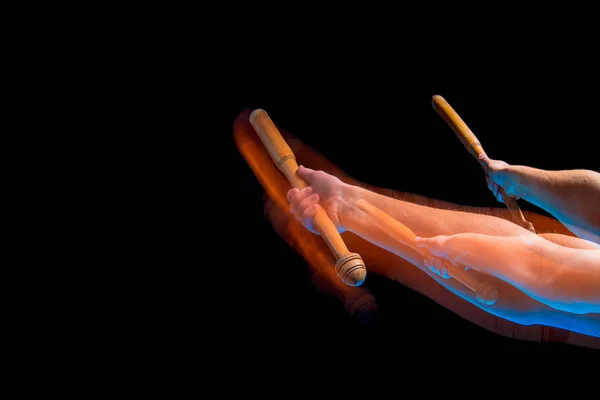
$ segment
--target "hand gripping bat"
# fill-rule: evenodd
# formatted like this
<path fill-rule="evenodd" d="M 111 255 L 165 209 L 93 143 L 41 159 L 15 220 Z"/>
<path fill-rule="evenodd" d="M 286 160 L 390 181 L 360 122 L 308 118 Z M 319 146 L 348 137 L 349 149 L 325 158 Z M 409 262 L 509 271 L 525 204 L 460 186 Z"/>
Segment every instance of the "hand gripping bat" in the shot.
<path fill-rule="evenodd" d="M 336 227 L 323 208 L 319 207 L 312 223 L 333 254 L 336 260 L 335 270 L 340 279 L 349 286 L 359 286 L 364 282 L 367 270 L 360 255 L 349 251 Z M 255 109 L 249 117 L 251 124 L 265 146 L 272 159 L 279 169 L 286 177 L 289 183 L 295 188 L 301 189 L 309 185 L 297 175 L 298 167 L 295 156 L 277 128 L 266 112 L 261 109 Z"/>
<path fill-rule="evenodd" d="M 465 147 L 478 161 L 485 171 L 484 163 L 479 158 L 480 155 L 485 153 L 481 144 L 477 138 L 461 118 L 442 96 L 434 95 L 432 101 L 433 107 L 452 129 Z M 512 214 L 514 222 L 535 234 L 535 230 L 532 224 L 526 220 L 515 199 L 506 195 L 503 188 L 500 188 L 503 198 L 505 204 Z"/>

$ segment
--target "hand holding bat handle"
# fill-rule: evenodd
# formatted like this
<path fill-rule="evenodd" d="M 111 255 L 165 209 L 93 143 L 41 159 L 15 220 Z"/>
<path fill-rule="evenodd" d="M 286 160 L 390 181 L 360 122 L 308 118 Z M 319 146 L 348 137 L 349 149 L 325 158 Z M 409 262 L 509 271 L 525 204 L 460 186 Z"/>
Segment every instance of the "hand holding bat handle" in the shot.
<path fill-rule="evenodd" d="M 426 259 L 432 259 L 433 257 L 429 251 L 423 248 L 416 246 L 415 241 L 416 234 L 406 226 L 391 216 L 365 200 L 361 199 L 357 201 L 357 207 L 367 215 L 370 221 L 397 241 L 404 245 L 409 247 L 416 251 Z M 474 292 L 477 300 L 483 304 L 490 305 L 494 304 L 498 299 L 498 292 L 495 287 L 487 283 L 482 283 L 470 274 L 464 268 L 453 264 L 444 259 L 443 263 L 450 276 Z"/>
<path fill-rule="evenodd" d="M 364 282 L 366 275 L 366 268 L 362 259 L 357 253 L 353 253 L 348 250 L 336 227 L 323 208 L 319 207 L 317 213 L 312 221 L 313 225 L 319 233 L 333 254 L 336 260 L 335 271 L 342 281 L 349 286 L 359 286 Z M 297 175 L 298 166 L 294 154 L 267 113 L 261 109 L 255 109 L 250 116 L 250 122 L 260 138 L 274 162 L 294 188 L 301 189 L 309 185 Z"/>
<path fill-rule="evenodd" d="M 432 101 L 433 107 L 452 129 L 465 147 L 478 161 L 485 171 L 484 165 L 479 156 L 485 153 L 481 144 L 477 138 L 461 118 L 442 96 L 434 95 Z M 535 233 L 535 230 L 532 224 L 526 220 L 516 200 L 505 193 L 504 189 L 500 187 L 504 203 L 510 211 L 515 222 L 519 225 Z"/>

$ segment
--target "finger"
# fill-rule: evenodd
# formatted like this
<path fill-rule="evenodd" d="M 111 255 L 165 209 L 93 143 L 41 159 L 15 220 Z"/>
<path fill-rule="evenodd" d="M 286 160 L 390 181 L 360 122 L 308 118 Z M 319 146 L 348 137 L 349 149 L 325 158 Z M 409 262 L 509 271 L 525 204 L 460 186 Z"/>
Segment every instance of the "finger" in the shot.
<path fill-rule="evenodd" d="M 314 204 L 318 203 L 319 199 L 319 198 L 318 194 L 312 194 L 297 204 L 297 207 L 300 212 L 303 212 L 308 208 Z"/>
<path fill-rule="evenodd" d="M 480 163 L 484 169 L 487 175 L 489 172 L 491 160 L 487 155 L 486 153 L 481 153 L 478 158 L 480 161 Z"/>
<path fill-rule="evenodd" d="M 441 268 L 441 272 L 442 278 L 446 278 L 447 279 L 452 278 L 449 271 L 448 270 L 448 264 L 452 265 L 453 267 L 467 271 L 470 269 L 466 266 L 458 263 L 450 258 L 449 258 L 445 260 L 444 261 L 443 268 Z"/>
<path fill-rule="evenodd" d="M 493 189 L 492 191 L 498 202 L 499 202 L 503 203 L 504 197 L 502 187 L 495 183 L 493 183 Z"/>
<path fill-rule="evenodd" d="M 314 189 L 312 187 L 308 186 L 302 189 L 301 189 L 296 197 L 296 201 L 301 201 L 308 197 L 314 193 Z"/>
<path fill-rule="evenodd" d="M 502 198 L 502 202 L 507 197 L 517 200 L 521 199 L 520 198 L 520 197 L 510 195 L 505 192 L 507 191 L 502 190 L 501 192 Z"/>
<path fill-rule="evenodd" d="M 298 209 L 295 204 L 296 203 L 290 203 L 289 206 L 289 210 L 298 220 L 302 221 L 301 214 L 302 213 L 299 213 Z"/>
<path fill-rule="evenodd" d="M 492 183 L 491 188 L 493 194 L 498 200 L 498 191 L 499 187 L 496 183 Z"/>
<path fill-rule="evenodd" d="M 292 203 L 296 205 L 297 205 L 305 199 L 314 193 L 313 189 L 309 186 L 302 189 L 303 190 L 298 190 L 289 195 L 288 196 L 288 200 Z"/>
<path fill-rule="evenodd" d="M 466 233 L 447 236 L 440 236 L 418 241 L 419 242 L 438 242 L 438 244 L 429 246 L 429 252 L 435 257 L 443 258 L 444 268 L 440 268 L 440 275 L 449 273 L 447 271 L 449 264 L 466 271 L 466 266 L 474 270 L 487 273 L 496 276 L 499 263 L 488 256 L 484 255 L 490 253 L 490 249 L 495 253 L 498 246 L 496 237 L 478 234 L 469 234 Z"/>
<path fill-rule="evenodd" d="M 439 259 L 435 258 L 433 259 L 431 259 L 429 264 L 430 266 L 430 271 L 434 273 L 439 276 L 440 275 L 440 271 L 439 266 L 440 266 L 439 261 Z"/>
<path fill-rule="evenodd" d="M 293 188 L 289 190 L 286 195 L 288 201 L 291 202 L 293 197 L 300 191 L 298 188 Z"/>
<path fill-rule="evenodd" d="M 311 183 L 314 178 L 314 175 L 316 171 L 312 169 L 304 167 L 303 165 L 300 165 L 297 172 L 298 175 L 309 183 Z"/>
<path fill-rule="evenodd" d="M 435 257 L 431 257 L 433 258 L 425 259 L 424 262 L 425 266 L 433 273 L 444 279 L 448 279 L 451 277 L 448 272 L 447 268 L 443 259 Z"/>
<path fill-rule="evenodd" d="M 447 268 L 447 264 L 443 261 L 445 260 L 438 259 L 438 264 L 439 276 L 445 279 L 449 279 L 451 277 L 449 273 Z"/>
<path fill-rule="evenodd" d="M 424 266 L 431 272 L 436 274 L 434 262 L 434 258 L 425 258 L 424 261 Z"/>
<path fill-rule="evenodd" d="M 306 208 L 302 214 L 302 216 L 301 221 L 306 228 L 312 232 L 318 234 L 312 223 L 312 219 L 316 216 L 317 210 L 319 206 L 316 203 Z"/>
<path fill-rule="evenodd" d="M 433 274 L 439 275 L 434 264 L 430 262 L 429 267 L 430 272 L 435 273 Z"/>
<path fill-rule="evenodd" d="M 446 279 L 450 278 L 445 261 L 444 259 L 439 258 L 435 258 L 433 262 L 435 266 L 435 270 L 436 274 L 442 278 Z"/>
<path fill-rule="evenodd" d="M 448 254 L 448 251 L 444 248 L 444 244 L 447 236 L 443 235 L 439 235 L 431 238 L 426 238 L 416 237 L 415 242 L 416 246 L 427 249 L 429 252 L 435 256 L 444 257 Z"/>
<path fill-rule="evenodd" d="M 314 193 L 311 187 L 307 187 L 301 190 L 293 189 L 288 192 L 289 208 L 290 212 L 294 214 L 298 219 L 301 219 L 301 215 L 305 207 L 300 206 L 301 202 L 308 197 Z"/>

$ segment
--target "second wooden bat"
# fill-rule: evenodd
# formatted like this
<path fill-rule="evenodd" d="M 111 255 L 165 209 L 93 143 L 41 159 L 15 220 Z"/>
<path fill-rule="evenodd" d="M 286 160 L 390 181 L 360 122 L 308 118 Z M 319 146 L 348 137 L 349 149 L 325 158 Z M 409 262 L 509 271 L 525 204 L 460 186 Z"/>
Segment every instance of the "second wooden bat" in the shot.
<path fill-rule="evenodd" d="M 483 147 L 477 138 L 462 119 L 442 96 L 436 95 L 432 97 L 432 106 L 437 112 L 452 129 L 465 147 L 476 159 L 485 170 L 479 156 L 484 153 Z M 507 195 L 502 188 L 500 188 L 504 202 L 514 218 L 514 222 L 535 234 L 535 230 L 532 224 L 526 220 L 522 212 L 515 199 Z"/>

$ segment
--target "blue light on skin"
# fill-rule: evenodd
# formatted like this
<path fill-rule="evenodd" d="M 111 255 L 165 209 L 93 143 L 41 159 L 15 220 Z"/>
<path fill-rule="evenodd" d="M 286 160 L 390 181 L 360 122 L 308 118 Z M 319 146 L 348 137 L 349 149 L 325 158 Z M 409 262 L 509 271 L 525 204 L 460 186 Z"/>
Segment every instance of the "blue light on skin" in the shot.
<path fill-rule="evenodd" d="M 494 305 L 485 305 L 476 300 L 474 294 L 469 289 L 458 283 L 453 279 L 445 279 L 441 277 L 427 268 L 426 272 L 429 276 L 451 292 L 461 298 L 493 315 L 521 325 L 529 326 L 532 325 L 541 325 L 563 329 L 570 331 L 600 338 L 600 314 L 572 314 L 567 312 L 551 309 L 538 310 L 531 312 L 526 312 L 510 308 L 510 302 L 503 301 L 502 296 L 502 291 L 499 289 L 499 299 Z M 391 249 L 387 249 L 399 256 L 405 258 L 402 254 L 396 252 Z M 422 269 L 422 267 L 416 264 L 411 260 L 407 260 Z"/>
<path fill-rule="evenodd" d="M 600 228 L 589 221 L 578 219 L 574 219 L 571 214 L 564 209 L 553 206 L 549 199 L 543 198 L 525 198 L 525 200 L 541 208 L 546 211 L 557 219 L 566 227 L 578 237 L 587 241 L 600 245 Z"/>
<path fill-rule="evenodd" d="M 521 325 L 543 325 L 567 330 L 583 334 L 600 338 L 600 316 L 596 314 L 572 314 L 556 310 L 542 310 L 528 313 L 517 311 L 502 307 L 501 300 L 502 293 L 500 291 L 500 298 L 496 304 L 489 306 L 483 304 L 477 301 L 472 293 L 458 290 L 452 286 L 440 282 L 441 285 L 456 295 L 491 314 Z"/>

